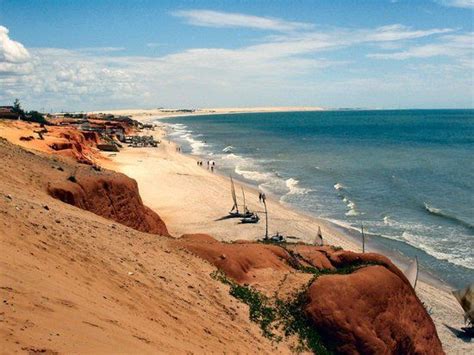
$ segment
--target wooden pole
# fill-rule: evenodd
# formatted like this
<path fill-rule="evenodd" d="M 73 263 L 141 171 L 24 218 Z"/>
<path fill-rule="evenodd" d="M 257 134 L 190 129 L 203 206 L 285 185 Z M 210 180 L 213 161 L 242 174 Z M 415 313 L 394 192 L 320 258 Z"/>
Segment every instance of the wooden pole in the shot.
<path fill-rule="evenodd" d="M 262 199 L 265 209 L 266 222 L 265 239 L 268 239 L 268 213 L 267 211 L 266 198 L 264 194 L 262 197 Z"/>

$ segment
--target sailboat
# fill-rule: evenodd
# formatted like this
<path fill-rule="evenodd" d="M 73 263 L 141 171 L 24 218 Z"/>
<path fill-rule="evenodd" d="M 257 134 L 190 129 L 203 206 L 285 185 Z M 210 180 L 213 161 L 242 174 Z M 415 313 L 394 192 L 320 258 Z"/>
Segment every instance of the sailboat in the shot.
<path fill-rule="evenodd" d="M 237 200 L 234 183 L 232 177 L 233 176 L 230 176 L 231 188 L 231 193 L 234 204 L 233 204 L 232 208 L 229 213 L 230 216 L 241 217 L 241 215 L 238 208 Z"/>
<path fill-rule="evenodd" d="M 471 325 L 471 332 L 474 327 L 474 283 L 463 289 L 456 290 L 452 292 L 455 297 L 465 312 L 464 317 L 464 321 Z"/>
<path fill-rule="evenodd" d="M 406 277 L 410 283 L 411 286 L 415 289 L 418 277 L 418 260 L 416 256 L 415 258 L 410 264 L 404 273 Z"/>
<path fill-rule="evenodd" d="M 252 216 L 246 217 L 241 219 L 241 223 L 244 224 L 254 224 L 259 222 L 260 218 L 256 213 L 254 213 L 250 215 Z"/>
<path fill-rule="evenodd" d="M 229 217 L 234 218 L 239 218 L 243 217 L 244 218 L 250 217 L 254 214 L 247 209 L 245 201 L 245 195 L 242 187 L 242 191 L 244 200 L 244 211 L 242 214 L 239 210 L 235 189 L 235 186 L 233 181 L 232 176 L 230 176 L 231 188 L 231 193 L 233 201 L 234 204 L 233 204 L 232 208 L 229 213 Z"/>
<path fill-rule="evenodd" d="M 320 226 L 318 226 L 317 236 L 316 239 L 315 244 L 321 246 L 323 246 L 323 239 Z"/>
<path fill-rule="evenodd" d="M 243 199 L 244 216 L 247 217 L 249 217 L 253 215 L 253 213 L 251 213 L 248 209 L 246 205 L 246 202 L 245 195 L 243 187 L 241 187 L 241 188 Z"/>

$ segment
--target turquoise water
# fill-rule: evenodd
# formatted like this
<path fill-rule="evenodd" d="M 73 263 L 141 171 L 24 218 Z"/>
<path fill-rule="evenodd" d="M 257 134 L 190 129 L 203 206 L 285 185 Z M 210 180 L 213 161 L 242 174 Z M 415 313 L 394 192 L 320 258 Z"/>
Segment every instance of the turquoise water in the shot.
<path fill-rule="evenodd" d="M 182 145 L 183 151 L 215 160 L 219 170 L 225 173 L 232 173 L 268 192 L 278 196 L 284 201 L 312 214 L 329 219 L 348 228 L 359 228 L 362 223 L 369 234 L 371 242 L 410 257 L 417 255 L 422 266 L 453 286 L 461 286 L 474 281 L 474 154 L 474 110 L 393 110 L 389 111 L 335 111 L 217 115 L 174 118 L 166 121 L 170 128 L 170 137 Z"/>

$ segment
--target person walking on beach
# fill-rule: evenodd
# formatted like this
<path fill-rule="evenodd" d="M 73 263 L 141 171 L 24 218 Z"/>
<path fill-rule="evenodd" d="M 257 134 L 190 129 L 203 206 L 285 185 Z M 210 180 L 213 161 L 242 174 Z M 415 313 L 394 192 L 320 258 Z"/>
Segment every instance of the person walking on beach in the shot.
<path fill-rule="evenodd" d="M 211 171 L 213 174 L 214 170 L 214 166 L 211 166 Z"/>

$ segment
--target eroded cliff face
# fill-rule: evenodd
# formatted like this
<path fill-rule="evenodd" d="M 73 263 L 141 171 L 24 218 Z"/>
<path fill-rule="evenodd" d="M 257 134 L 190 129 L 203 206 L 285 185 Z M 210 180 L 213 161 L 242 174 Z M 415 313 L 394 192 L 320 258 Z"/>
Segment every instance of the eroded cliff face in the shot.
<path fill-rule="evenodd" d="M 374 265 L 359 269 L 348 275 L 327 275 L 317 278 L 308 289 L 309 301 L 305 309 L 314 325 L 323 336 L 331 342 L 339 354 L 442 354 L 443 352 L 434 324 L 411 287 L 390 270 L 381 265 Z"/>
<path fill-rule="evenodd" d="M 296 244 L 283 244 L 279 245 L 247 242 L 221 243 L 206 235 L 194 235 L 185 235 L 176 242 L 180 247 L 184 247 L 217 267 L 238 284 L 251 287 L 243 291 L 234 285 L 236 295 L 249 293 L 253 299 L 260 297 L 258 303 L 265 303 L 264 309 L 273 314 L 269 319 L 259 319 L 266 322 L 264 332 L 278 331 L 278 323 L 286 321 L 279 318 L 283 316 L 296 317 L 294 308 L 298 307 L 296 314 L 305 319 L 298 319 L 287 328 L 279 329 L 280 333 L 287 334 L 301 325 L 307 347 L 312 340 L 308 333 L 314 331 L 314 337 L 320 336 L 325 347 L 338 353 L 351 354 L 444 354 L 433 322 L 404 275 L 387 257 L 373 253 L 363 254 L 345 251 L 329 246 L 320 247 Z M 273 318 L 276 324 L 274 329 L 270 324 Z M 287 303 L 281 312 L 282 301 Z M 261 296 L 251 292 L 260 292 Z"/>
<path fill-rule="evenodd" d="M 61 128 L 54 127 L 49 128 L 48 135 L 51 136 L 51 140 L 48 144 L 54 151 L 55 153 L 72 158 L 78 162 L 83 164 L 92 165 L 97 155 L 93 148 L 95 148 L 99 140 L 98 134 L 94 132 L 81 132 L 74 128 Z"/>
<path fill-rule="evenodd" d="M 214 267 L 184 250 L 173 249 L 170 238 L 138 231 L 55 199 L 47 194 L 48 183 L 58 183 L 75 174 L 80 182 L 87 186 L 81 171 L 74 173 L 75 166 L 71 161 L 54 156 L 32 153 L 11 144 L 0 138 L 0 249 L 0 354 L 153 354 L 158 352 L 169 354 L 250 353 L 267 354 L 290 354 L 289 348 L 283 343 L 276 345 L 262 336 L 259 327 L 249 320 L 247 307 L 233 298 L 221 283 L 209 277 Z M 119 184 L 114 184 L 108 189 L 124 198 L 136 188 L 128 179 Z M 97 193 L 106 197 L 105 188 L 91 178 L 92 188 L 86 188 L 88 194 Z M 97 172 L 87 165 L 82 167 L 98 178 L 107 172 Z M 109 212 L 108 204 L 101 209 Z"/>
<path fill-rule="evenodd" d="M 92 169 L 85 167 L 78 167 L 74 174 L 69 177 L 69 180 L 65 179 L 53 181 L 48 184 L 48 193 L 52 196 L 64 202 L 94 213 L 101 216 L 115 221 L 140 231 L 167 236 L 169 236 L 166 226 L 162 219 L 154 211 L 143 205 L 138 189 L 136 181 L 122 174 L 106 171 L 102 171 L 98 172 Z"/>

